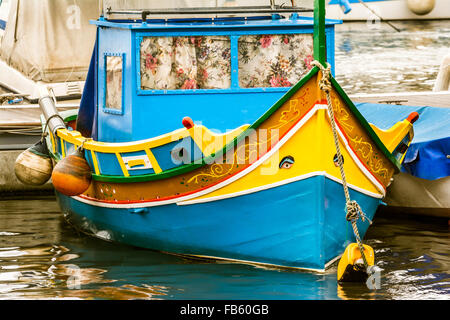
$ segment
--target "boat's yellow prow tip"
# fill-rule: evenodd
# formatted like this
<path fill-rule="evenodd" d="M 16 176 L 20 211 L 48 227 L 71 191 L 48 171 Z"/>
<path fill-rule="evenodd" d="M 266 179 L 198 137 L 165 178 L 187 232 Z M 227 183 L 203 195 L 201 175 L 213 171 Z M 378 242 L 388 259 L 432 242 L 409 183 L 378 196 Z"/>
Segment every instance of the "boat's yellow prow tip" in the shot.
<path fill-rule="evenodd" d="M 402 121 L 400 121 L 395 124 L 390 128 L 386 130 L 379 129 L 379 128 L 372 124 L 369 124 L 389 151 L 393 152 L 400 142 L 404 139 L 407 134 L 410 134 L 410 142 L 412 139 L 414 134 L 412 129 L 413 127 L 413 123 L 417 121 L 420 115 L 416 112 L 412 112 L 407 118 Z"/>
<path fill-rule="evenodd" d="M 344 253 L 339 262 L 338 267 L 337 278 L 338 282 L 365 282 L 368 276 L 364 265 L 362 261 L 361 253 L 357 243 L 350 243 L 347 247 Z M 373 248 L 367 245 L 363 245 L 364 249 L 364 253 L 367 263 L 369 267 L 374 265 L 374 252 Z"/>

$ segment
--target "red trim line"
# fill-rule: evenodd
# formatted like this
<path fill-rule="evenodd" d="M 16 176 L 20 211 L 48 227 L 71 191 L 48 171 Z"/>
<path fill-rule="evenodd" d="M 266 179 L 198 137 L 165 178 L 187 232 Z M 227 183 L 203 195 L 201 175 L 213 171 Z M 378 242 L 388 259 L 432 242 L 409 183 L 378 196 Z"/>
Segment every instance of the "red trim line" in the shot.
<path fill-rule="evenodd" d="M 372 171 L 358 155 L 358 154 L 352 146 L 349 139 L 347 135 L 343 129 L 339 122 L 335 116 L 335 122 L 339 128 L 346 140 L 348 145 L 355 155 L 360 161 L 362 164 L 368 171 L 376 181 L 380 183 L 386 193 L 386 188 L 384 184 L 376 177 Z"/>
<path fill-rule="evenodd" d="M 278 143 L 268 149 L 265 153 L 261 155 L 252 163 L 247 165 L 240 170 L 236 172 L 232 175 L 224 178 L 225 179 L 220 180 L 213 184 L 205 187 L 181 194 L 162 198 L 157 199 L 143 200 L 102 200 L 95 198 L 89 197 L 83 194 L 79 195 L 79 197 L 88 200 L 106 203 L 126 204 L 137 203 L 157 202 L 162 201 L 173 200 L 171 199 L 179 198 L 190 195 L 194 193 L 200 192 L 204 190 L 212 187 L 229 179 L 233 177 L 250 166 L 257 161 L 275 147 L 283 137 L 291 131 L 297 124 L 299 122 L 319 103 L 316 102 L 304 113 L 302 117 L 297 120 L 279 139 Z"/>

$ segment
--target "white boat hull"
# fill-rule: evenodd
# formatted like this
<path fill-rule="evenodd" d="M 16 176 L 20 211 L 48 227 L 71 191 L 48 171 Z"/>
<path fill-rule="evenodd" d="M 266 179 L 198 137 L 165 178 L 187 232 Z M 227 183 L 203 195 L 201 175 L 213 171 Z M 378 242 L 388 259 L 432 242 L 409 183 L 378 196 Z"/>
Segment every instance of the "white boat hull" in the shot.
<path fill-rule="evenodd" d="M 384 200 L 388 204 L 387 210 L 396 211 L 406 213 L 423 215 L 439 217 L 450 218 L 450 176 L 434 180 L 429 180 L 418 178 L 406 173 L 400 173 L 394 176 L 394 180 L 387 190 L 387 194 Z"/>
<path fill-rule="evenodd" d="M 450 19 L 450 1 L 446 0 L 436 0 L 434 9 L 429 14 L 423 15 L 414 14 L 407 6 L 406 0 L 392 0 L 388 1 L 384 0 L 385 1 L 378 1 L 366 2 L 366 5 L 369 7 L 385 20 L 423 20 L 446 19 Z M 348 14 L 344 14 L 341 9 L 340 6 L 335 4 L 327 6 L 327 18 L 343 20 L 344 21 L 371 21 L 372 23 L 380 19 L 363 5 L 360 3 L 352 3 L 351 6 L 352 10 Z"/>

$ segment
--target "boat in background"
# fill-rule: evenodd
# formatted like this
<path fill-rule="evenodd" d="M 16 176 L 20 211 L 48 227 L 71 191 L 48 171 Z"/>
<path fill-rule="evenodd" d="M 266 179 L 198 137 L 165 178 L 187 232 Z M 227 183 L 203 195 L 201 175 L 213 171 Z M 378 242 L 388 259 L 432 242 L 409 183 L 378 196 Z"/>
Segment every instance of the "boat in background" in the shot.
<path fill-rule="evenodd" d="M 388 189 L 385 200 L 387 205 L 384 209 L 388 211 L 446 218 L 450 220 L 450 90 L 450 55 L 446 55 L 442 60 L 441 66 L 432 92 L 386 94 L 382 96 L 378 95 L 353 97 L 353 101 L 362 101 L 387 102 L 391 104 L 369 103 L 356 103 L 358 110 L 371 122 L 382 128 L 387 128 L 402 116 L 403 112 L 416 112 L 421 116 L 415 124 L 415 135 L 406 154 L 402 169 Z"/>
<path fill-rule="evenodd" d="M 388 190 L 384 201 L 387 205 L 384 210 L 389 211 L 439 217 L 450 218 L 450 133 L 448 129 L 450 125 L 450 108 L 428 107 L 424 106 L 418 107 L 403 105 L 360 103 L 356 103 L 357 107 L 364 117 L 381 128 L 386 128 L 400 119 L 405 112 L 416 112 L 420 115 L 418 121 L 414 124 L 415 136 L 406 154 L 401 172 L 395 178 Z"/>
<path fill-rule="evenodd" d="M 6 18 L 3 22 L 4 30 L 0 46 L 0 85 L 6 93 L 20 94 L 29 103 L 37 102 L 39 95 L 39 86 L 44 83 L 52 90 L 55 97 L 59 100 L 80 99 L 91 56 L 91 49 L 94 44 L 96 34 L 94 27 L 89 24 L 89 20 L 98 17 L 99 8 L 97 1 L 83 0 L 72 0 L 33 2 L 10 0 L 0 5 L 0 11 Z"/>
<path fill-rule="evenodd" d="M 338 19 L 345 21 L 367 21 L 373 23 L 380 20 L 380 16 L 384 20 L 423 20 L 446 19 L 450 19 L 450 1 L 446 0 L 329 0 L 327 8 L 327 18 Z"/>
<path fill-rule="evenodd" d="M 19 192 L 32 192 L 51 191 L 51 183 L 38 187 L 24 185 L 17 180 L 13 172 L 15 160 L 20 153 L 40 140 L 41 133 L 40 118 L 41 111 L 38 104 L 40 86 L 45 85 L 49 87 L 60 111 L 78 109 L 89 65 L 96 34 L 96 28 L 89 24 L 89 19 L 97 19 L 99 10 L 98 2 L 88 0 L 34 1 L 2 0 L 0 4 L 0 164 L 3 169 L 0 175 L 0 193 L 13 195 Z"/>
<path fill-rule="evenodd" d="M 47 90 L 43 88 L 39 102 L 43 113 L 42 124 L 45 137 L 38 152 L 31 150 L 25 157 L 47 164 L 49 156 L 56 164 L 51 175 L 58 201 L 67 221 L 78 229 L 102 239 L 185 256 L 227 260 L 264 266 L 294 268 L 323 271 L 342 255 L 348 243 L 356 240 L 365 264 L 373 265 L 373 254 L 361 242 L 394 174 L 398 172 L 413 135 L 413 122 L 417 120 L 417 113 L 405 114 L 404 119 L 385 131 L 367 122 L 333 77 L 335 20 L 325 20 L 325 0 L 315 0 L 314 18 L 300 16 L 310 8 L 281 6 L 221 7 L 152 10 L 108 7 L 100 18 L 94 22 L 98 35 L 79 112 L 58 113 Z M 18 159 L 16 172 L 25 183 L 29 176 L 19 171 L 39 172 Z M 161 19 L 159 15 L 184 14 L 185 18 Z M 214 14 L 214 18 L 198 18 L 202 14 Z M 109 20 L 110 15 L 121 16 L 121 20 Z M 47 145 L 48 155 L 42 152 L 42 145 Z M 357 256 L 347 263 L 357 264 Z"/>

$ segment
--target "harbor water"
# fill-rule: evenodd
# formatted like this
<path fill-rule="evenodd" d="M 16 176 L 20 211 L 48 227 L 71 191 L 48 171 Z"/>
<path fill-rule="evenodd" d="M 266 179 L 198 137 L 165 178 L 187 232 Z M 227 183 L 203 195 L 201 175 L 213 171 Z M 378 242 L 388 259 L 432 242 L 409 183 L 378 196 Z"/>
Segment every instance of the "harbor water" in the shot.
<path fill-rule="evenodd" d="M 0 299 L 205 299 L 223 300 L 236 299 L 304 300 L 339 299 L 450 299 L 450 248 L 449 227 L 447 220 L 419 218 L 411 216 L 393 216 L 382 213 L 377 216 L 363 241 L 375 248 L 376 264 L 382 269 L 379 290 L 369 290 L 365 285 L 357 283 L 340 287 L 336 280 L 336 265 L 327 270 L 324 274 L 318 273 L 269 269 L 234 263 L 213 263 L 201 260 L 194 260 L 105 241 L 78 233 L 66 224 L 53 197 L 30 200 L 5 200 L 0 202 Z"/>
<path fill-rule="evenodd" d="M 382 212 L 378 212 L 363 241 L 375 249 L 376 263 L 382 270 L 378 290 L 369 290 L 364 284 L 338 285 L 336 279 L 336 264 L 323 273 L 278 270 L 239 264 L 196 260 L 108 242 L 79 233 L 65 222 L 54 196 L 22 197 L 6 198 L 0 194 L 0 299 L 161 299 L 165 300 L 180 299 L 323 300 L 358 299 L 390 300 L 405 299 L 450 300 L 450 228 L 448 220 Z M 338 26 L 336 37 L 336 78 L 348 94 L 431 90 L 442 58 L 450 49 L 450 21 L 431 22 L 394 22 L 403 32 L 397 33 L 386 25 L 376 26 L 363 23 L 351 23 Z"/>
<path fill-rule="evenodd" d="M 335 58 L 336 70 L 336 79 L 347 94 L 374 94 L 400 92 L 432 91 L 441 64 L 444 57 L 450 54 L 450 20 L 435 20 L 433 21 L 395 21 L 391 22 L 400 32 L 396 31 L 387 24 L 374 21 L 345 23 L 337 26 L 336 31 L 336 54 Z"/>

